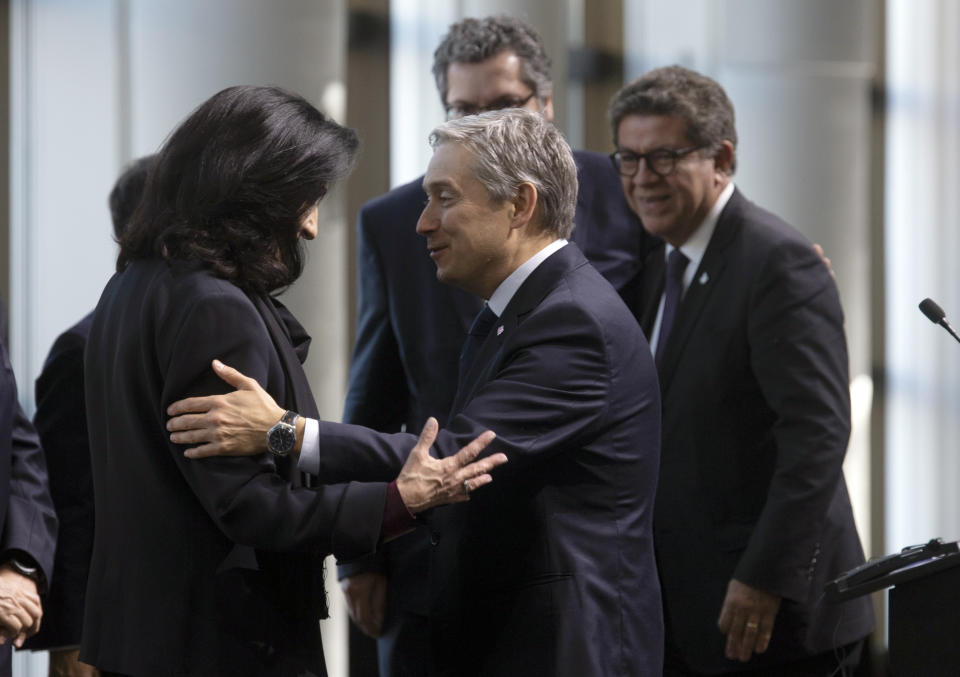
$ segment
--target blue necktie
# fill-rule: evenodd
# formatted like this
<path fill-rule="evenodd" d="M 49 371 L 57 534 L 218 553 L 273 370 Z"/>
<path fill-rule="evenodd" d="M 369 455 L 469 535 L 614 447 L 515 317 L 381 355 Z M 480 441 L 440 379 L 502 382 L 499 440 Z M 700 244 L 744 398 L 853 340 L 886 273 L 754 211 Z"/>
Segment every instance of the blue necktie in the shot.
<path fill-rule="evenodd" d="M 674 249 L 668 256 L 666 271 L 664 296 L 665 300 L 655 356 L 655 362 L 659 366 L 668 339 L 672 329 L 677 309 L 681 299 L 683 288 L 683 275 L 689 260 L 679 249 Z"/>
<path fill-rule="evenodd" d="M 489 305 L 485 304 L 483 308 L 473 321 L 462 349 L 460 359 L 460 376 L 461 382 L 474 361 L 481 346 L 499 317 L 490 309 Z"/>

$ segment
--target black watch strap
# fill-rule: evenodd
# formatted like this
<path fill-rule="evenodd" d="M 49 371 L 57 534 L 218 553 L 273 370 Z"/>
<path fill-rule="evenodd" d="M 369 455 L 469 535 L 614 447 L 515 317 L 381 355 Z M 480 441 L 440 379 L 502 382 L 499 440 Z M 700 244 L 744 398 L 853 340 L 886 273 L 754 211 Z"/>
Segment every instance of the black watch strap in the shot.
<path fill-rule="evenodd" d="M 34 581 L 40 591 L 44 591 L 46 583 L 45 577 L 39 566 L 34 563 L 27 564 L 21 558 L 13 557 L 7 560 L 7 564 L 16 572 Z"/>

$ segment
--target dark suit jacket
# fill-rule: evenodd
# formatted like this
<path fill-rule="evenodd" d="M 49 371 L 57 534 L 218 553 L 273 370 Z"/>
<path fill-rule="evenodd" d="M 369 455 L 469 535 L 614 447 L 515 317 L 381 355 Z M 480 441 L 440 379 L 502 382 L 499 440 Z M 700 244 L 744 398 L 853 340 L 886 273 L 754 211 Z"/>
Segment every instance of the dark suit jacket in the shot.
<path fill-rule="evenodd" d="M 784 597 L 770 647 L 754 664 L 778 663 L 836 647 L 867 635 L 873 625 L 868 597 L 836 606 L 823 600 L 824 583 L 864 560 L 842 472 L 850 425 L 847 354 L 840 303 L 834 281 L 808 241 L 780 219 L 754 205 L 736 190 L 722 213 L 694 280 L 683 298 L 659 368 L 663 406 L 662 461 L 655 513 L 655 534 L 669 636 L 691 667 L 706 672 L 732 671 L 745 667 L 722 657 L 725 639 L 715 626 L 730 578 Z M 662 287 L 663 249 L 652 252 L 644 286 L 649 292 L 643 326 L 650 331 Z"/>
<path fill-rule="evenodd" d="M 25 554 L 39 565 L 48 583 L 52 580 L 54 555 L 56 542 L 57 520 L 48 487 L 46 465 L 36 432 L 20 407 L 14 374 L 8 356 L 5 342 L 0 341 L 0 528 L 0 562 Z M 11 644 L 7 641 L 0 651 L 9 652 Z"/>
<path fill-rule="evenodd" d="M 84 602 L 94 528 L 94 510 L 83 380 L 83 355 L 92 319 L 92 312 L 56 338 L 35 385 L 37 409 L 33 419 L 42 444 L 50 479 L 50 490 L 59 520 L 54 572 L 44 606 L 43 622 L 40 631 L 26 643 L 29 649 L 47 649 L 80 645 Z"/>
<path fill-rule="evenodd" d="M 661 606 L 652 550 L 651 511 L 658 462 L 659 408 L 655 371 L 649 349 L 632 315 L 612 288 L 572 243 L 550 256 L 524 282 L 482 346 L 457 395 L 452 418 L 437 439 L 436 448 L 446 456 L 489 427 L 499 434 L 489 450 L 506 452 L 511 462 L 496 471 L 494 483 L 474 494 L 469 502 L 436 511 L 431 580 L 435 615 L 450 624 L 440 635 L 448 642 L 437 647 L 451 675 L 659 675 L 662 650 Z M 353 425 L 320 423 L 320 477 L 333 482 L 350 475 L 373 480 L 393 475 L 416 438 L 411 435 L 381 435 Z"/>
<path fill-rule="evenodd" d="M 359 305 L 357 330 L 343 420 L 387 432 L 405 430 L 416 433 L 430 415 L 444 425 L 456 392 L 459 354 L 472 320 L 482 306 L 482 300 L 436 280 L 436 268 L 415 228 L 426 199 L 421 177 L 366 204 L 360 211 L 357 224 Z M 620 291 L 630 288 L 637 277 L 644 252 L 652 243 L 625 202 L 618 176 L 606 155 L 575 150 L 579 184 L 573 239 L 599 271 Z M 426 530 L 417 530 L 385 547 L 391 605 L 424 615 L 429 610 L 426 577 L 430 536 Z M 340 566 L 340 576 L 384 568 L 383 562 L 360 561 Z"/>
<path fill-rule="evenodd" d="M 166 406 L 183 397 L 231 390 L 213 374 L 210 362 L 216 356 L 259 381 L 282 406 L 316 412 L 294 345 L 302 340 L 301 330 L 264 296 L 251 296 L 195 265 L 168 266 L 159 260 L 136 261 L 109 281 L 94 314 L 85 360 L 86 394 L 97 520 L 87 594 L 81 659 L 102 669 L 133 675 L 326 675 L 316 622 L 324 612 L 323 591 L 315 577 L 324 552 L 352 558 L 374 550 L 379 537 L 386 484 L 351 484 L 312 489 L 294 488 L 270 456 L 185 460 L 182 447 L 168 442 Z"/>

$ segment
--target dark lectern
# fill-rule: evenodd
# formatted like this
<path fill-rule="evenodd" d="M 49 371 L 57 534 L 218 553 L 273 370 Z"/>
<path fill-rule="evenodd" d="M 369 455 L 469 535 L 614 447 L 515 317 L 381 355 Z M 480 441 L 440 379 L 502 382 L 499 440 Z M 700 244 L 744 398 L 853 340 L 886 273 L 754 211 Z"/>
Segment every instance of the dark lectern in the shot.
<path fill-rule="evenodd" d="M 898 553 L 872 560 L 846 573 L 826 586 L 827 600 L 843 601 L 889 587 L 889 650 L 893 677 L 954 677 L 960 673 L 960 553 L 957 542 L 947 543 L 935 539 L 926 544 L 909 547 Z"/>

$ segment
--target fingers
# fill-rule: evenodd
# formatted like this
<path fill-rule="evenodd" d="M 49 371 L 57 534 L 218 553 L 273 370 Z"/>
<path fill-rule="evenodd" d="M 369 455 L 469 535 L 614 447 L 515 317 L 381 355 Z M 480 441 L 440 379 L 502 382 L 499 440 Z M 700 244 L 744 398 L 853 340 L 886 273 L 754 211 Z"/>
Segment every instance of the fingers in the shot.
<path fill-rule="evenodd" d="M 197 445 L 216 441 L 216 429 L 210 428 L 198 428 L 194 429 L 184 429 L 180 432 L 174 432 L 170 434 L 170 440 L 174 443 L 184 445 Z"/>
<path fill-rule="evenodd" d="M 215 408 L 222 400 L 222 396 L 212 395 L 186 398 L 173 403 L 167 408 L 167 415 L 172 416 L 179 416 L 185 414 L 201 414 L 206 413 Z M 215 373 L 227 383 L 239 390 L 263 390 L 255 379 L 247 377 L 237 370 L 224 364 L 218 360 L 213 360 L 212 364 Z"/>
<path fill-rule="evenodd" d="M 774 617 L 765 615 L 757 621 L 758 627 L 756 640 L 754 650 L 757 653 L 763 653 L 768 649 L 772 635 L 774 624 Z M 747 624 L 749 627 L 751 620 Z"/>
<path fill-rule="evenodd" d="M 30 628 L 35 622 L 34 618 L 20 605 L 15 608 L 5 608 L 2 623 L 2 634 L 5 640 L 11 638 L 15 639 L 24 632 L 25 628 Z"/>
<path fill-rule="evenodd" d="M 23 629 L 27 630 L 35 625 L 39 628 L 39 623 L 42 616 L 42 608 L 39 596 L 32 595 L 26 595 L 20 600 L 21 608 L 27 616 L 27 620 L 23 625 Z"/>
<path fill-rule="evenodd" d="M 386 578 L 382 574 L 370 573 L 361 573 L 341 581 L 341 587 L 343 591 L 350 617 L 363 632 L 373 638 L 380 636 L 386 607 Z"/>
<path fill-rule="evenodd" d="M 454 482 L 461 483 L 466 480 L 470 480 L 470 489 L 471 491 L 483 485 L 473 481 L 480 477 L 486 475 L 499 466 L 507 462 L 508 458 L 504 453 L 497 453 L 469 464 L 460 469 L 453 477 Z"/>
<path fill-rule="evenodd" d="M 186 414 L 202 414 L 210 411 L 216 403 L 217 396 L 203 396 L 199 397 L 192 397 L 177 401 L 168 406 L 167 413 L 170 416 L 178 416 Z"/>
<path fill-rule="evenodd" d="M 204 413 L 181 414 L 168 419 L 166 426 L 167 430 L 171 432 L 184 431 L 198 431 L 209 427 L 216 424 L 217 420 L 214 414 L 209 409 Z"/>
<path fill-rule="evenodd" d="M 780 603 L 779 596 L 751 587 L 734 579 L 730 581 L 718 621 L 718 629 L 727 636 L 725 655 L 732 660 L 749 661 L 755 653 L 762 653 L 768 649 Z"/>
<path fill-rule="evenodd" d="M 223 363 L 218 359 L 214 359 L 212 363 L 215 372 L 222 380 L 240 390 L 254 390 L 260 387 L 258 383 L 255 379 L 247 377 L 236 369 L 228 366 Z"/>
<path fill-rule="evenodd" d="M 463 481 L 463 485 L 466 496 L 465 500 L 469 500 L 469 494 L 475 491 L 485 485 L 493 481 L 492 475 L 487 474 L 483 474 L 481 475 L 477 475 Z"/>
<path fill-rule="evenodd" d="M 746 615 L 738 610 L 728 612 L 727 623 L 725 654 L 728 659 L 735 660 L 748 661 L 752 653 L 753 644 L 747 645 L 748 620 Z M 755 622 L 751 622 L 749 633 L 754 639 L 757 628 Z"/>
<path fill-rule="evenodd" d="M 734 631 L 728 635 L 727 650 L 727 657 L 745 662 L 749 661 L 754 652 L 759 626 L 758 621 L 740 615 L 734 623 Z"/>
<path fill-rule="evenodd" d="M 835 276 L 832 267 L 831 260 L 826 256 L 824 250 L 819 244 L 815 243 L 812 246 L 815 252 L 821 259 L 831 275 L 831 276 Z"/>
<path fill-rule="evenodd" d="M 493 431 L 487 430 L 476 438 L 454 455 L 457 465 L 463 467 L 469 464 L 497 437 Z M 505 463 L 506 457 L 501 454 L 505 460 L 501 461 Z"/>
<path fill-rule="evenodd" d="M 428 453 L 434 442 L 438 433 L 439 426 L 437 420 L 433 417 L 429 417 L 425 423 L 420 433 L 418 440 L 411 453 L 423 454 Z"/>
<path fill-rule="evenodd" d="M 220 443 L 209 443 L 198 446 L 189 448 L 184 451 L 184 457 L 191 459 L 199 459 L 217 456 L 226 454 L 224 448 Z"/>

